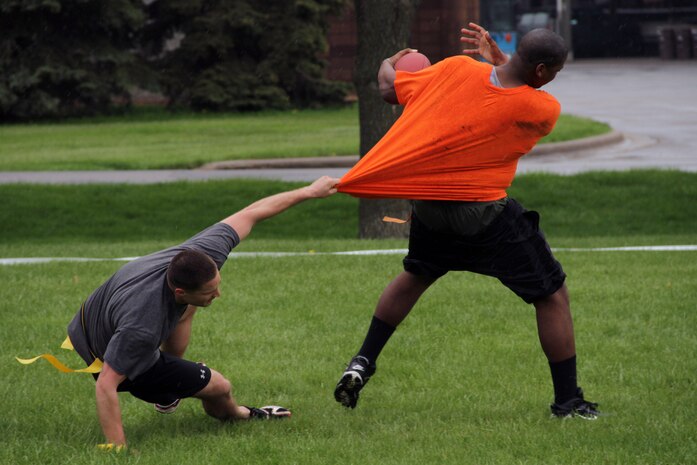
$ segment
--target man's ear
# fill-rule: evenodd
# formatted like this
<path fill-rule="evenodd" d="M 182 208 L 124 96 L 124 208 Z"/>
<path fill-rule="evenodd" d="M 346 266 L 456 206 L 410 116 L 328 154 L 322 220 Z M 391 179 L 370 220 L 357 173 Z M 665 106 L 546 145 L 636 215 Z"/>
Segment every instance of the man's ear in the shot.
<path fill-rule="evenodd" d="M 538 63 L 535 68 L 535 72 L 536 76 L 541 77 L 543 76 L 546 70 L 546 65 L 543 63 Z"/>
<path fill-rule="evenodd" d="M 186 294 L 186 292 L 185 290 L 181 288 L 175 287 L 174 292 L 175 296 L 182 296 Z"/>

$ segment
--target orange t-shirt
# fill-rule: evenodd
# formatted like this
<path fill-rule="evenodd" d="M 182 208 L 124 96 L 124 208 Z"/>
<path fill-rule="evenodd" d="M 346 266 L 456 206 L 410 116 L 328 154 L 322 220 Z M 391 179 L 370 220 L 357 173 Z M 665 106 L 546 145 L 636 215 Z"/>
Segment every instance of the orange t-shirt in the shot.
<path fill-rule="evenodd" d="M 491 65 L 479 62 L 467 56 L 450 57 L 417 73 L 397 72 L 395 86 L 399 103 L 405 106 L 403 113 L 387 133 L 340 181 L 338 190 L 358 197 L 469 201 L 489 201 L 503 198 L 515 175 L 518 159 L 532 149 L 536 142 L 552 130 L 560 113 L 560 105 L 553 96 L 525 85 L 513 88 L 500 88 L 490 83 Z"/>

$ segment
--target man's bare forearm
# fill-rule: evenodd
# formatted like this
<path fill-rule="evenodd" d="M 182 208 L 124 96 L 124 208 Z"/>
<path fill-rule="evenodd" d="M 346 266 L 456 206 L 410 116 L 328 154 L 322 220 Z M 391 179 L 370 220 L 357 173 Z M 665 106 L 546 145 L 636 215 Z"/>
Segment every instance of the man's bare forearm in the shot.
<path fill-rule="evenodd" d="M 257 201 L 236 213 L 221 221 L 236 230 L 240 240 L 244 239 L 251 231 L 252 228 L 259 222 L 279 214 L 297 204 L 305 200 L 316 198 L 322 198 L 336 193 L 336 185 L 340 179 L 323 176 L 308 186 L 270 196 Z"/>
<path fill-rule="evenodd" d="M 389 57 L 382 62 L 378 72 L 378 83 L 381 96 L 385 101 L 392 104 L 396 104 L 398 102 L 394 86 L 394 82 L 396 77 L 396 71 Z"/>
<path fill-rule="evenodd" d="M 107 443 L 111 443 L 115 445 L 126 445 L 126 440 L 123 428 L 118 396 L 116 389 L 97 384 L 96 391 L 96 402 L 98 417 Z"/>
<path fill-rule="evenodd" d="M 252 215 L 256 223 L 277 215 L 293 206 L 311 198 L 313 198 L 308 189 L 309 185 L 298 189 L 277 194 L 258 200 L 240 211 Z"/>

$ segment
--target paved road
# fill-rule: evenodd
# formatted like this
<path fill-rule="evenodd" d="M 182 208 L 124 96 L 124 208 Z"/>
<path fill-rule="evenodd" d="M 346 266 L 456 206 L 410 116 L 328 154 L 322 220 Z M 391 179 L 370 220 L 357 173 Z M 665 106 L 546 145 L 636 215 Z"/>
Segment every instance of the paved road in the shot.
<path fill-rule="evenodd" d="M 657 59 L 605 60 L 579 61 L 568 64 L 555 80 L 545 88 L 562 103 L 563 112 L 585 116 L 609 123 L 613 128 L 628 135 L 629 141 L 614 147 L 606 147 L 580 153 L 562 154 L 548 161 L 539 156 L 521 160 L 521 171 L 546 170 L 561 173 L 574 173 L 588 170 L 603 169 L 609 170 L 654 167 L 697 171 L 697 60 L 685 61 L 661 61 Z"/>
<path fill-rule="evenodd" d="M 219 179 L 242 178 L 269 179 L 289 181 L 312 181 L 323 175 L 328 175 L 338 177 L 342 176 L 349 168 L 305 168 L 297 169 L 286 168 L 282 169 L 256 169 L 234 170 L 144 170 L 122 171 L 72 171 L 50 172 L 0 172 L 0 184 L 19 183 L 64 184 L 114 183 L 139 184 L 152 184 L 176 181 L 198 181 Z"/>
<path fill-rule="evenodd" d="M 589 117 L 606 122 L 626 136 L 623 142 L 597 148 L 538 155 L 531 154 L 523 158 L 519 165 L 519 172 L 543 171 L 564 174 L 571 174 L 591 170 L 621 170 L 637 168 L 664 168 L 697 171 L 697 60 L 685 61 L 661 61 L 657 59 L 628 59 L 624 60 L 581 60 L 567 64 L 556 80 L 544 88 L 557 97 L 562 104 L 563 112 Z M 153 183 L 180 180 L 197 180 L 247 177 L 299 181 L 311 181 L 324 174 L 340 177 L 347 171 L 347 167 L 321 168 L 304 167 L 300 168 L 229 170 L 183 170 L 68 172 L 0 172 L 0 183 L 23 182 L 50 183 Z"/>

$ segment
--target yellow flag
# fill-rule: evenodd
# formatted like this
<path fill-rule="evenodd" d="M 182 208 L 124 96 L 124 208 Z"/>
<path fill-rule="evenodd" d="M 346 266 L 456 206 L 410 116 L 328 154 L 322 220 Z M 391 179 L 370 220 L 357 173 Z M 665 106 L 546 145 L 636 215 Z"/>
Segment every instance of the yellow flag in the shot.
<path fill-rule="evenodd" d="M 46 360 L 58 370 L 64 373 L 98 373 L 102 370 L 103 362 L 97 358 L 87 368 L 77 369 L 72 369 L 63 364 L 53 355 L 46 353 L 30 359 L 24 359 L 17 357 L 15 357 L 18 362 L 25 365 L 31 364 L 42 358 Z M 61 345 L 61 348 L 69 350 L 74 350 L 72 343 L 68 336 Z"/>

